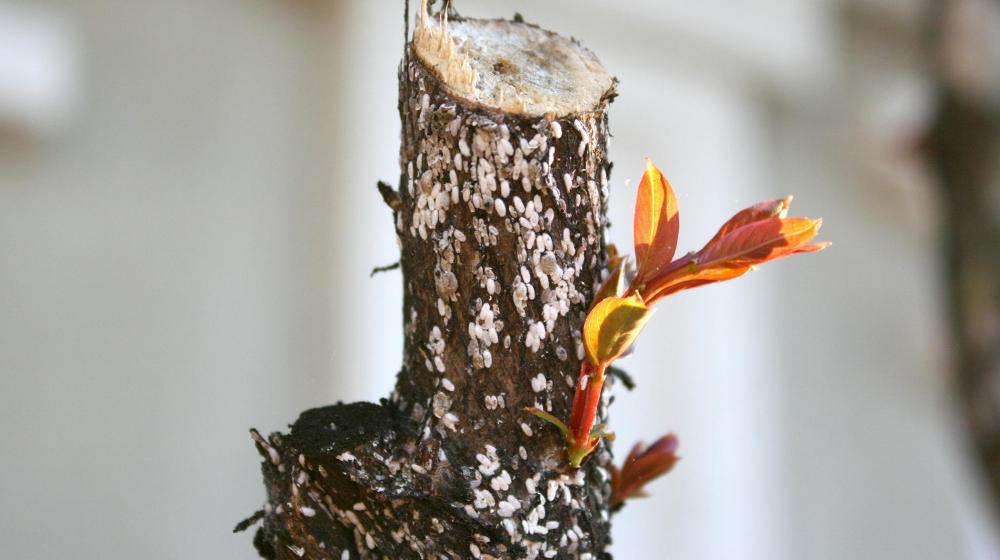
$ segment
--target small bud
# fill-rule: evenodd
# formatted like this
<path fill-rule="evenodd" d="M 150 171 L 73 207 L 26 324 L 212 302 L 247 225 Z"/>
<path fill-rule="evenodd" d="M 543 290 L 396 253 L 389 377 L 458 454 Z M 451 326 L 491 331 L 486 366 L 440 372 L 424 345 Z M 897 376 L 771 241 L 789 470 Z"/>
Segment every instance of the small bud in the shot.
<path fill-rule="evenodd" d="M 616 467 L 611 467 L 613 492 L 611 504 L 613 508 L 619 507 L 624 501 L 630 498 L 644 496 L 643 487 L 650 481 L 670 471 L 679 459 L 676 452 L 680 443 L 674 434 L 669 434 L 662 437 L 648 447 L 640 442 L 634 446 L 620 469 Z"/>

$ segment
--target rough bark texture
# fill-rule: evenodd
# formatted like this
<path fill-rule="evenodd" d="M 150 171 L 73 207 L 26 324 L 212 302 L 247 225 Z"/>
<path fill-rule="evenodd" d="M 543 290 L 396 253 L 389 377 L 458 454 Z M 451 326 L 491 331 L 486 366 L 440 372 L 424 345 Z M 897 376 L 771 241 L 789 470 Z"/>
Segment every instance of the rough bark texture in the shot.
<path fill-rule="evenodd" d="M 468 103 L 453 95 L 411 51 L 400 68 L 401 171 L 399 192 L 382 189 L 393 211 L 402 254 L 404 359 L 394 392 L 380 404 L 342 404 L 305 412 L 286 434 L 252 435 L 265 460 L 262 468 L 268 495 L 255 545 L 267 558 L 608 558 L 610 487 L 605 443 L 578 472 L 565 471 L 564 445 L 557 430 L 526 414 L 523 407 L 537 406 L 566 419 L 583 356 L 580 333 L 589 303 L 606 265 L 604 238 L 607 195 L 607 110 L 613 89 L 588 113 L 536 118 L 502 113 Z"/>
<path fill-rule="evenodd" d="M 993 491 L 995 505 L 1000 506 L 1000 95 L 970 78 L 989 78 L 995 71 L 996 59 L 969 57 L 966 41 L 985 44 L 987 34 L 1000 32 L 996 19 L 984 25 L 970 25 L 953 14 L 960 7 L 958 2 L 942 2 L 933 9 L 933 43 L 939 81 L 938 102 L 928 145 L 930 163 L 944 192 L 946 271 L 958 370 L 958 392 L 964 403 L 966 421 Z M 960 51 L 966 56 L 961 62 L 947 55 Z M 956 62 L 963 64 L 962 80 L 957 80 Z"/>

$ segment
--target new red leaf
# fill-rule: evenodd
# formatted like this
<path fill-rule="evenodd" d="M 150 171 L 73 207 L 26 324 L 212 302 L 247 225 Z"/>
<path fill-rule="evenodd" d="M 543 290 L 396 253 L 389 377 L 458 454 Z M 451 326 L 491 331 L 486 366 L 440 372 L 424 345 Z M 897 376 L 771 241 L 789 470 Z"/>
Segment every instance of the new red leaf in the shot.
<path fill-rule="evenodd" d="M 645 484 L 670 471 L 679 459 L 676 452 L 680 443 L 674 434 L 667 434 L 648 447 L 640 442 L 635 445 L 629 454 L 621 468 L 612 467 L 612 485 L 613 491 L 611 503 L 612 507 L 618 506 L 627 499 L 644 495 L 643 490 Z"/>
<path fill-rule="evenodd" d="M 728 233 L 743 226 L 759 221 L 771 218 L 784 218 L 788 211 L 793 197 L 790 195 L 783 199 L 777 199 L 764 201 L 742 210 L 736 214 L 722 226 L 716 234 L 706 245 L 711 245 Z"/>
<path fill-rule="evenodd" d="M 635 257 L 638 270 L 637 281 L 641 283 L 653 277 L 671 261 L 675 253 L 679 229 L 679 216 L 676 198 L 669 183 L 660 171 L 648 158 L 647 165 L 638 189 L 635 210 L 633 229 Z"/>
<path fill-rule="evenodd" d="M 698 254 L 697 261 L 698 266 L 705 269 L 750 266 L 785 256 L 794 252 L 816 236 L 823 221 L 806 218 L 769 218 L 740 227 L 710 243 Z"/>
<path fill-rule="evenodd" d="M 609 275 L 602 283 L 595 295 L 593 303 L 595 305 L 608 297 L 617 297 L 622 295 L 625 289 L 625 273 L 628 262 L 628 257 L 626 256 L 619 259 Z"/>
<path fill-rule="evenodd" d="M 735 278 L 744 274 L 759 264 L 797 253 L 817 251 L 827 247 L 828 243 L 806 245 L 819 231 L 822 221 L 805 218 L 769 218 L 744 225 L 726 233 L 710 242 L 698 253 L 675 262 L 658 277 L 651 280 L 642 295 L 650 305 L 656 300 L 682 290 Z"/>

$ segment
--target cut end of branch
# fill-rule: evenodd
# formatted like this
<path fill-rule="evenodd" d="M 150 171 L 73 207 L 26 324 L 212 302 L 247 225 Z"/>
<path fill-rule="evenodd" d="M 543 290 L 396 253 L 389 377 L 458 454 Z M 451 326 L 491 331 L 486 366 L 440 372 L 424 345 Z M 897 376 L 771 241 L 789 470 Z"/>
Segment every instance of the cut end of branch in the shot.
<path fill-rule="evenodd" d="M 436 73 L 453 94 L 469 102 L 502 112 L 530 116 L 552 115 L 558 117 L 594 110 L 614 87 L 614 81 L 593 53 L 575 41 L 520 21 L 465 19 L 449 22 L 445 11 L 436 19 L 427 13 L 425 0 L 413 36 L 413 48 L 419 59 Z"/>

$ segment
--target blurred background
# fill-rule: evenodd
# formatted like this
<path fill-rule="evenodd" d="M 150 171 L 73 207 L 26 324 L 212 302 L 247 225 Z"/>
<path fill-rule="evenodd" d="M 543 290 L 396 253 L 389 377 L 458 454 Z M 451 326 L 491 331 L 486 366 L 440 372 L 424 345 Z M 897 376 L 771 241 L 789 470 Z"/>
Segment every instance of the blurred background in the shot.
<path fill-rule="evenodd" d="M 402 1 L 208 0 L 193 3 L 140 0 L 0 0 L 0 513 L 4 557 L 22 559 L 253 558 L 249 534 L 231 535 L 232 525 L 262 505 L 264 493 L 247 429 L 280 430 L 304 409 L 341 400 L 374 400 L 389 393 L 401 356 L 400 279 L 396 271 L 369 278 L 370 269 L 398 258 L 390 216 L 375 190 L 375 180 L 398 178 L 397 67 L 403 43 Z M 980 239 L 980 256 L 1000 255 L 1000 162 L 996 118 L 1000 97 L 1000 4 L 994 0 L 765 0 L 731 1 L 458 0 L 465 15 L 524 18 L 584 41 L 622 82 L 612 111 L 612 241 L 629 248 L 632 197 L 647 154 L 662 167 L 678 192 L 683 219 L 681 249 L 697 249 L 732 212 L 759 200 L 795 193 L 793 214 L 825 217 L 822 239 L 836 242 L 831 250 L 765 268 L 736 282 L 685 293 L 664 302 L 640 352 L 622 364 L 640 385 L 633 394 L 617 388 L 613 417 L 621 455 L 633 441 L 676 431 L 685 460 L 616 518 L 613 552 L 620 558 L 733 559 L 1000 559 L 1000 522 L 984 454 L 1000 405 L 1000 316 L 981 313 L 979 344 L 994 361 L 970 373 L 955 273 L 962 246 L 956 223 Z M 987 268 L 975 285 L 997 286 L 1000 270 Z M 981 189 L 982 199 L 957 196 L 958 188 Z"/>

